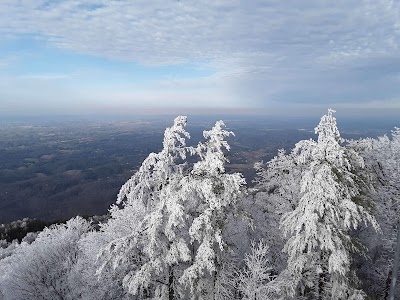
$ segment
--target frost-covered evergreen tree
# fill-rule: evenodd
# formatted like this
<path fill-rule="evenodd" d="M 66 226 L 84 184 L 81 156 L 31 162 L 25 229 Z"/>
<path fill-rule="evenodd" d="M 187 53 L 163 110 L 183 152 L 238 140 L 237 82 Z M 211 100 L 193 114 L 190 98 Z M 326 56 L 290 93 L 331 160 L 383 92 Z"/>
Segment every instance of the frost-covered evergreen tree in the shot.
<path fill-rule="evenodd" d="M 284 215 L 281 222 L 282 228 L 287 235 L 291 235 L 285 246 L 284 251 L 288 253 L 288 268 L 298 286 L 297 290 L 298 294 L 308 294 L 310 299 L 362 299 L 364 294 L 353 285 L 355 280 L 351 268 L 351 253 L 360 250 L 349 234 L 350 230 L 358 228 L 360 224 L 370 222 L 378 231 L 378 226 L 375 220 L 364 207 L 359 204 L 361 179 L 353 172 L 357 168 L 363 166 L 363 160 L 354 151 L 343 146 L 341 137 L 336 124 L 336 120 L 333 116 L 334 111 L 329 109 L 328 114 L 323 116 L 315 131 L 318 136 L 318 141 L 304 143 L 302 151 L 306 156 L 299 155 L 297 159 L 301 162 L 309 161 L 309 165 L 302 175 L 301 180 L 300 200 L 295 210 Z"/>
<path fill-rule="evenodd" d="M 223 152 L 224 148 L 229 150 L 229 145 L 224 139 L 232 133 L 223 129 L 224 123 L 220 120 L 211 130 L 204 132 L 204 137 L 208 139 L 205 143 L 199 143 L 196 149 L 190 149 L 200 156 L 200 161 L 194 164 L 192 171 L 184 176 L 179 172 L 170 175 L 168 184 L 164 185 L 160 191 L 158 201 L 151 211 L 147 213 L 143 221 L 144 230 L 141 236 L 143 246 L 141 254 L 141 265 L 125 277 L 124 283 L 132 293 L 144 293 L 143 289 L 149 289 L 154 297 L 171 299 L 180 298 L 185 299 L 189 297 L 196 299 L 214 298 L 219 280 L 219 272 L 222 268 L 223 252 L 226 248 L 223 235 L 224 226 L 229 213 L 242 192 L 241 187 L 245 182 L 240 174 L 225 174 L 224 163 L 227 161 Z M 190 286 L 190 293 L 185 289 Z"/>
<path fill-rule="evenodd" d="M 174 121 L 174 125 L 165 130 L 162 152 L 156 153 L 151 153 L 145 160 L 140 168 L 122 187 L 118 195 L 117 204 L 122 204 L 122 208 L 113 205 L 110 211 L 111 217 L 107 223 L 103 224 L 101 229 L 102 233 L 99 238 L 104 240 L 104 244 L 99 255 L 100 268 L 97 270 L 100 277 L 111 272 L 122 278 L 123 286 L 132 294 L 142 297 L 152 297 L 165 298 L 172 292 L 171 287 L 173 283 L 169 281 L 169 261 L 165 259 L 167 255 L 175 246 L 171 246 L 167 238 L 163 233 L 167 211 L 171 213 L 176 212 L 173 199 L 169 197 L 168 192 L 183 175 L 184 165 L 177 162 L 186 157 L 185 138 L 189 138 L 189 133 L 185 131 L 187 117 L 179 116 Z M 174 260 L 173 253 L 169 260 Z M 184 260 L 189 259 L 187 254 Z"/>
<path fill-rule="evenodd" d="M 66 224 L 56 225 L 44 229 L 31 244 L 24 242 L 17 247 L 12 255 L 1 261 L 1 263 L 6 269 L 6 273 L 0 285 L 5 299 L 12 300 L 30 299 L 33 300 L 58 300 L 79 299 L 83 296 L 79 293 L 82 289 L 82 280 L 74 271 L 80 252 L 78 245 L 78 241 L 84 234 L 90 230 L 90 224 L 84 219 L 78 217 L 68 221 Z"/>
<path fill-rule="evenodd" d="M 224 138 L 234 134 L 222 128 L 226 125 L 222 121 L 218 121 L 210 131 L 204 131 L 203 134 L 207 141 L 199 144 L 196 150 L 202 160 L 194 164 L 192 172 L 182 180 L 182 186 L 183 196 L 187 199 L 192 219 L 188 233 L 190 238 L 193 256 L 191 265 L 183 271 L 183 276 L 179 279 L 180 283 L 190 287 L 192 299 L 220 299 L 222 295 L 215 295 L 220 288 L 218 286 L 222 268 L 224 255 L 227 250 L 227 246 L 224 235 L 224 230 L 229 214 L 234 210 L 238 200 L 243 196 L 243 186 L 246 182 L 240 173 L 226 174 L 224 165 L 227 160 L 223 150 L 231 150 Z"/>
<path fill-rule="evenodd" d="M 291 152 L 287 154 L 284 149 L 280 149 L 277 156 L 265 163 L 258 163 L 254 165 L 257 172 L 255 190 L 254 204 L 248 208 L 254 221 L 255 229 L 253 233 L 253 238 L 262 238 L 270 245 L 271 259 L 271 263 L 276 273 L 281 271 L 286 268 L 287 255 L 281 251 L 285 243 L 285 239 L 280 229 L 279 231 L 280 220 L 284 214 L 294 210 L 300 198 L 300 183 L 301 175 L 306 165 L 304 162 L 298 160 L 299 152 L 304 156 L 304 153 L 301 153 L 301 149 L 305 149 L 302 145 L 311 141 L 301 141 Z"/>
<path fill-rule="evenodd" d="M 121 208 L 113 207 L 111 211 L 111 218 L 108 223 L 102 226 L 103 235 L 116 235 L 100 252 L 99 259 L 102 263 L 98 271 L 99 276 L 108 272 L 118 272 L 123 278 L 123 286 L 132 294 L 140 298 L 147 297 L 157 299 L 185 299 L 189 297 L 196 299 L 202 299 L 213 296 L 219 281 L 219 272 L 222 268 L 223 253 L 226 249 L 223 234 L 224 227 L 230 211 L 234 208 L 236 202 L 242 194 L 242 186 L 245 182 L 240 174 L 225 174 L 224 164 L 226 160 L 223 150 L 230 147 L 224 139 L 232 133 L 223 129 L 224 124 L 221 120 L 209 131 L 204 131 L 204 137 L 208 140 L 194 148 L 190 147 L 184 148 L 185 144 L 184 138 L 190 135 L 182 128 L 186 123 L 186 117 L 179 117 L 172 128 L 166 130 L 163 151 L 158 154 L 152 154 L 143 164 L 141 169 L 122 188 L 118 198 L 125 205 Z M 176 160 L 185 158 L 186 151 L 198 154 L 201 159 L 193 165 L 192 171 L 184 173 L 184 164 L 178 164 Z"/>
<path fill-rule="evenodd" d="M 253 242 L 251 252 L 245 256 L 244 263 L 245 261 L 245 266 L 239 275 L 239 283 L 238 287 L 242 295 L 242 300 L 263 300 L 274 299 L 274 290 L 272 286 L 268 284 L 276 278 L 272 273 L 272 268 L 269 259 L 270 254 L 268 245 L 261 240 L 257 244 Z"/>
<path fill-rule="evenodd" d="M 302 164 L 297 164 L 294 153 L 286 154 L 285 149 L 280 149 L 277 156 L 276 156 L 271 160 L 264 164 L 262 163 L 255 163 L 255 169 L 257 170 L 256 187 L 262 192 L 266 192 L 270 197 L 275 198 L 270 202 L 275 202 L 284 207 L 282 209 L 278 209 L 278 212 L 281 212 L 294 209 L 297 204 L 300 190 L 299 178 L 302 170 Z"/>
<path fill-rule="evenodd" d="M 371 262 L 361 265 L 361 269 L 362 275 L 365 280 L 364 285 L 368 293 L 383 298 L 387 298 L 389 291 L 397 233 L 400 205 L 400 128 L 395 128 L 392 132 L 391 137 L 386 135 L 375 138 L 362 139 L 351 142 L 351 146 L 355 149 L 360 152 L 364 159 L 366 166 L 364 175 L 374 187 L 369 192 L 374 204 L 374 208 L 377 220 L 381 227 L 383 234 L 376 236 L 372 235 L 371 230 L 366 230 L 360 234 L 360 238 L 368 245 Z"/>
<path fill-rule="evenodd" d="M 108 240 L 108 237 L 104 235 L 102 231 L 92 231 L 82 237 L 78 242 L 78 246 L 80 250 L 80 254 L 71 275 L 81 283 L 74 288 L 82 297 L 76 299 L 88 300 L 105 300 L 120 299 L 118 300 L 132 299 L 132 295 L 129 295 L 127 291 L 123 288 L 122 280 L 125 273 L 125 269 L 119 269 L 111 272 L 108 270 L 102 273 L 100 277 L 95 275 L 99 266 L 97 259 L 98 253 Z"/>
<path fill-rule="evenodd" d="M 117 199 L 117 204 L 123 203 L 125 206 L 131 204 L 136 205 L 139 201 L 149 212 L 158 201 L 158 195 L 163 186 L 167 184 L 171 176 L 175 174 L 182 174 L 184 165 L 178 163 L 178 159 L 185 159 L 188 148 L 185 147 L 186 143 L 185 139 L 191 137 L 185 129 L 187 121 L 187 117 L 183 116 L 178 116 L 174 121 L 173 127 L 166 128 L 164 135 L 163 148 L 159 153 L 151 153 L 144 161 L 139 169 L 120 189 Z"/>

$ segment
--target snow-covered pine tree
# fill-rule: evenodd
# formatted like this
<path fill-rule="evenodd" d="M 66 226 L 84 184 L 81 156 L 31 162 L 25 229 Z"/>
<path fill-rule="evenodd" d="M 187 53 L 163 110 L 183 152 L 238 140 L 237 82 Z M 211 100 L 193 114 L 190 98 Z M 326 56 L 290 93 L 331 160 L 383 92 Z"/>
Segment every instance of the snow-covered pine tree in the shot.
<path fill-rule="evenodd" d="M 312 141 L 301 141 L 288 155 L 283 148 L 279 150 L 277 156 L 265 163 L 260 162 L 255 164 L 257 175 L 255 179 L 255 190 L 254 203 L 247 208 L 253 219 L 254 225 L 253 238 L 262 238 L 267 242 L 270 248 L 271 256 L 271 264 L 276 272 L 280 272 L 286 268 L 287 256 L 281 250 L 285 244 L 285 240 L 281 231 L 279 230 L 280 220 L 284 214 L 294 210 L 300 198 L 300 180 L 305 164 L 298 161 L 299 154 L 306 155 L 300 151 L 303 144 Z"/>
<path fill-rule="evenodd" d="M 350 145 L 360 153 L 363 157 L 366 165 L 365 175 L 374 188 L 369 190 L 370 196 L 373 200 L 376 218 L 382 229 L 382 235 L 372 236 L 370 230 L 363 232 L 359 237 L 368 245 L 370 258 L 371 257 L 372 261 L 361 266 L 361 273 L 364 279 L 365 287 L 369 293 L 386 299 L 389 293 L 395 247 L 397 236 L 397 223 L 399 218 L 400 202 L 400 128 L 394 128 L 391 137 L 386 135 L 375 138 L 369 138 L 352 141 Z"/>
<path fill-rule="evenodd" d="M 253 242 L 250 253 L 245 255 L 244 263 L 245 262 L 244 269 L 238 274 L 239 282 L 238 287 L 242 295 L 242 300 L 264 300 L 273 299 L 275 289 L 267 284 L 271 282 L 276 278 L 272 273 L 272 268 L 269 259 L 270 254 L 268 245 L 261 239 L 257 244 Z"/>
<path fill-rule="evenodd" d="M 207 141 L 198 145 L 196 151 L 200 156 L 201 160 L 194 164 L 192 172 L 182 180 L 183 197 L 187 199 L 192 219 L 188 233 L 190 238 L 193 256 L 191 265 L 184 270 L 179 282 L 191 288 L 191 299 L 221 299 L 223 295 L 217 293 L 222 289 L 218 286 L 222 268 L 224 256 L 228 249 L 224 235 L 224 230 L 229 214 L 234 211 L 237 201 L 244 195 L 243 186 L 246 182 L 240 173 L 226 174 L 224 165 L 227 160 L 223 150 L 231 150 L 224 138 L 234 134 L 222 128 L 226 125 L 222 121 L 218 121 L 210 131 L 204 131 L 203 134 Z"/>
<path fill-rule="evenodd" d="M 120 274 L 124 274 L 123 285 L 130 293 L 138 296 L 159 299 L 185 299 L 189 297 L 196 299 L 214 298 L 215 286 L 218 282 L 218 273 L 221 269 L 224 249 L 226 250 L 223 234 L 224 225 L 229 214 L 242 194 L 242 186 L 245 182 L 241 174 L 225 174 L 224 164 L 226 160 L 223 149 L 229 150 L 229 145 L 224 139 L 232 133 L 223 129 L 224 124 L 221 120 L 209 131 L 204 131 L 204 137 L 208 139 L 205 143 L 199 143 L 198 148 L 185 147 L 184 137 L 190 136 L 183 128 L 187 118 L 176 118 L 174 127 L 166 130 L 163 152 L 156 154 L 152 154 L 143 164 L 141 169 L 123 186 L 117 201 L 124 203 L 122 208 L 113 207 L 111 211 L 111 219 L 101 227 L 105 235 L 117 235 L 103 249 L 99 256 L 103 264 L 99 270 L 100 275 L 106 270 L 119 270 Z M 177 165 L 177 158 L 185 159 L 186 151 L 199 154 L 201 160 L 195 163 L 191 172 L 183 174 L 184 164 Z M 187 292 L 187 287 L 191 287 L 191 292 Z"/>
<path fill-rule="evenodd" d="M 201 160 L 195 163 L 191 172 L 183 176 L 179 173 L 171 177 L 169 183 L 162 188 L 159 199 L 153 211 L 146 216 L 144 223 L 147 229 L 145 233 L 147 241 L 143 251 L 148 260 L 133 276 L 130 280 L 133 288 L 151 278 L 164 283 L 155 288 L 155 296 L 160 298 L 179 299 L 185 299 L 189 297 L 193 299 L 218 299 L 218 293 L 224 290 L 218 286 L 223 262 L 223 253 L 226 248 L 223 235 L 224 225 L 237 200 L 242 194 L 242 186 L 245 182 L 241 174 L 225 174 L 225 165 L 226 159 L 223 150 L 230 148 L 224 137 L 234 134 L 223 129 L 224 123 L 220 121 L 209 131 L 204 131 L 203 135 L 208 140 L 204 143 L 199 143 L 196 149 L 189 149 L 193 153 L 197 153 Z M 190 286 L 190 293 L 185 289 Z"/>
<path fill-rule="evenodd" d="M 140 168 L 120 189 L 117 199 L 117 205 L 122 203 L 126 206 L 132 203 L 142 202 L 148 212 L 158 201 L 158 195 L 163 186 L 167 184 L 172 174 L 182 174 L 184 169 L 185 163 L 178 164 L 179 159 L 185 159 L 188 148 L 186 148 L 186 138 L 190 138 L 190 134 L 185 129 L 187 118 L 186 116 L 178 116 L 174 121 L 173 126 L 165 129 L 163 144 L 163 149 L 158 153 L 150 153 L 148 157 L 144 160 Z"/>
<path fill-rule="evenodd" d="M 141 257 L 137 267 L 130 271 L 124 278 L 124 286 L 128 289 L 130 293 L 140 295 L 147 294 L 148 297 L 156 299 L 178 299 L 183 298 L 184 290 L 178 281 L 183 269 L 192 258 L 189 248 L 188 230 L 189 228 L 188 222 L 190 219 L 186 203 L 187 199 L 182 195 L 181 174 L 170 174 L 169 183 L 163 186 L 158 196 L 158 202 L 154 204 L 153 208 L 145 214 L 142 224 L 143 229 L 140 236 Z"/>
<path fill-rule="evenodd" d="M 312 299 L 362 299 L 364 294 L 353 285 L 351 265 L 351 253 L 360 250 L 350 236 L 349 231 L 358 228 L 361 223 L 370 223 L 379 231 L 379 227 L 375 220 L 364 207 L 357 203 L 360 193 L 361 180 L 353 171 L 358 167 L 363 167 L 363 160 L 352 150 L 342 145 L 342 140 L 333 115 L 334 111 L 329 109 L 328 114 L 323 116 L 315 131 L 318 136 L 318 141 L 303 143 L 301 147 L 307 147 L 301 151 L 308 154 L 304 157 L 300 154 L 297 158 L 299 162 L 307 163 L 308 165 L 301 178 L 300 200 L 295 210 L 284 215 L 281 222 L 281 226 L 285 234 L 291 235 L 283 250 L 288 253 L 288 268 L 298 286 L 296 293 L 305 295 Z"/>
<path fill-rule="evenodd" d="M 279 206 L 284 206 L 283 208 L 277 210 L 278 213 L 284 211 L 293 210 L 297 204 L 299 191 L 300 191 L 299 176 L 301 173 L 302 164 L 297 164 L 296 160 L 294 159 L 295 155 L 286 153 L 284 149 L 280 149 L 275 157 L 266 163 L 264 164 L 261 162 L 254 165 L 257 172 L 257 176 L 255 180 L 258 191 L 262 193 L 266 193 L 269 197 L 277 198 L 270 202 L 277 202 Z"/>
<path fill-rule="evenodd" d="M 169 197 L 168 193 L 179 180 L 183 174 L 185 164 L 178 161 L 185 159 L 187 151 L 185 139 L 191 137 L 185 129 L 187 118 L 179 115 L 174 121 L 174 125 L 165 130 L 162 152 L 152 153 L 145 159 L 140 168 L 122 187 L 118 195 L 117 202 L 123 207 L 112 206 L 110 210 L 111 217 L 108 222 L 101 226 L 101 233 L 98 238 L 103 240 L 103 246 L 98 256 L 100 266 L 97 272 L 100 276 L 107 273 L 116 273 L 123 278 L 123 286 L 131 293 L 142 297 L 146 296 L 163 298 L 168 297 L 170 282 L 167 268 L 170 262 L 174 260 L 172 253 L 169 261 L 162 261 L 166 257 L 159 252 L 176 249 L 175 245 L 170 248 L 168 240 L 159 231 L 164 223 L 166 215 L 164 209 L 169 209 L 175 212 L 175 207 L 169 205 L 173 199 Z M 188 260 L 187 254 L 183 260 Z"/>

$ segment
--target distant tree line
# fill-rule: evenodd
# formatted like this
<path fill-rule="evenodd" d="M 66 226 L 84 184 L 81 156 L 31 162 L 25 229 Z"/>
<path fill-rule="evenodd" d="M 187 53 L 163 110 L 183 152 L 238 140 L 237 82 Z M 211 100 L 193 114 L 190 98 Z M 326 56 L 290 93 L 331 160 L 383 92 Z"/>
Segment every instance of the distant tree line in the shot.
<path fill-rule="evenodd" d="M 23 220 L 19 220 L 6 224 L 0 224 L 0 240 L 3 240 L 3 242 L 11 242 L 15 240 L 21 242 L 24 237 L 30 232 L 34 233 L 42 230 L 46 227 L 51 225 L 52 223 L 34 219 L 24 218 Z M 57 224 L 57 221 L 53 222 Z"/>

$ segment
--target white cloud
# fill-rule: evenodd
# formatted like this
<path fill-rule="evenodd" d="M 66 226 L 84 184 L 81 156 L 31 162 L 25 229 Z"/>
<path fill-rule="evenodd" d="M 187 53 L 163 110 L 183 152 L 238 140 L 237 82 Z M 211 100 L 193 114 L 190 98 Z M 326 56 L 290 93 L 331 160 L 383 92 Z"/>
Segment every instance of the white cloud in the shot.
<path fill-rule="evenodd" d="M 0 4 L 0 33 L 9 35 L 34 34 L 52 47 L 57 47 L 80 53 L 120 60 L 133 61 L 149 65 L 170 65 L 196 62 L 215 70 L 215 74 L 206 78 L 192 79 L 167 79 L 158 84 L 163 88 L 211 92 L 214 96 L 222 96 L 235 104 L 246 101 L 251 105 L 260 105 L 264 103 L 318 103 L 326 104 L 346 101 L 357 104 L 366 100 L 378 101 L 394 97 L 400 93 L 399 73 L 400 45 L 400 2 L 387 0 L 291 1 L 241 1 L 237 0 L 205 1 L 183 0 L 178 1 L 114 0 L 29 1 L 2 0 Z M 396 63 L 395 69 L 389 67 Z"/>

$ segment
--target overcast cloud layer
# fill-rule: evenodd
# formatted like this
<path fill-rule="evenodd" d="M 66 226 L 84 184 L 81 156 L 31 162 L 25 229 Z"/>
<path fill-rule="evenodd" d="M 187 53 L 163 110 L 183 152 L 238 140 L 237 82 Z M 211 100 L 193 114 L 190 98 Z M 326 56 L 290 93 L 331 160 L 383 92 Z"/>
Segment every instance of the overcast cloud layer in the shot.
<path fill-rule="evenodd" d="M 122 103 L 146 104 L 168 106 L 169 100 L 174 106 L 187 105 L 189 100 L 199 106 L 231 106 L 238 107 L 325 106 L 400 108 L 400 2 L 383 0 L 309 1 L 175 1 L 155 0 L 85 1 L 1 0 L 0 5 L 0 33 L 4 42 L 29 37 L 50 48 L 58 48 L 72 53 L 107 58 L 113 61 L 136 62 L 151 68 L 164 66 L 189 65 L 193 68 L 208 70 L 209 74 L 192 78 L 168 77 L 155 80 L 141 87 L 125 89 L 114 94 L 104 90 L 97 94 L 75 94 L 70 96 L 80 101 L 86 98 L 94 103 L 102 94 L 104 103 L 114 96 Z M 5 89 L 1 95 L 3 103 L 13 101 L 14 91 Z M 32 74 L 28 76 L 43 76 L 64 81 L 66 74 Z M 0 69 L 9 67 L 14 57 L 2 57 L 0 61 Z M 16 81 L 3 73 L 1 86 L 5 87 Z M 24 102 L 29 97 L 20 95 L 14 99 Z M 58 91 L 54 89 L 47 97 L 54 96 Z M 31 98 L 38 102 L 42 95 Z M 41 92 L 38 87 L 31 92 Z"/>

